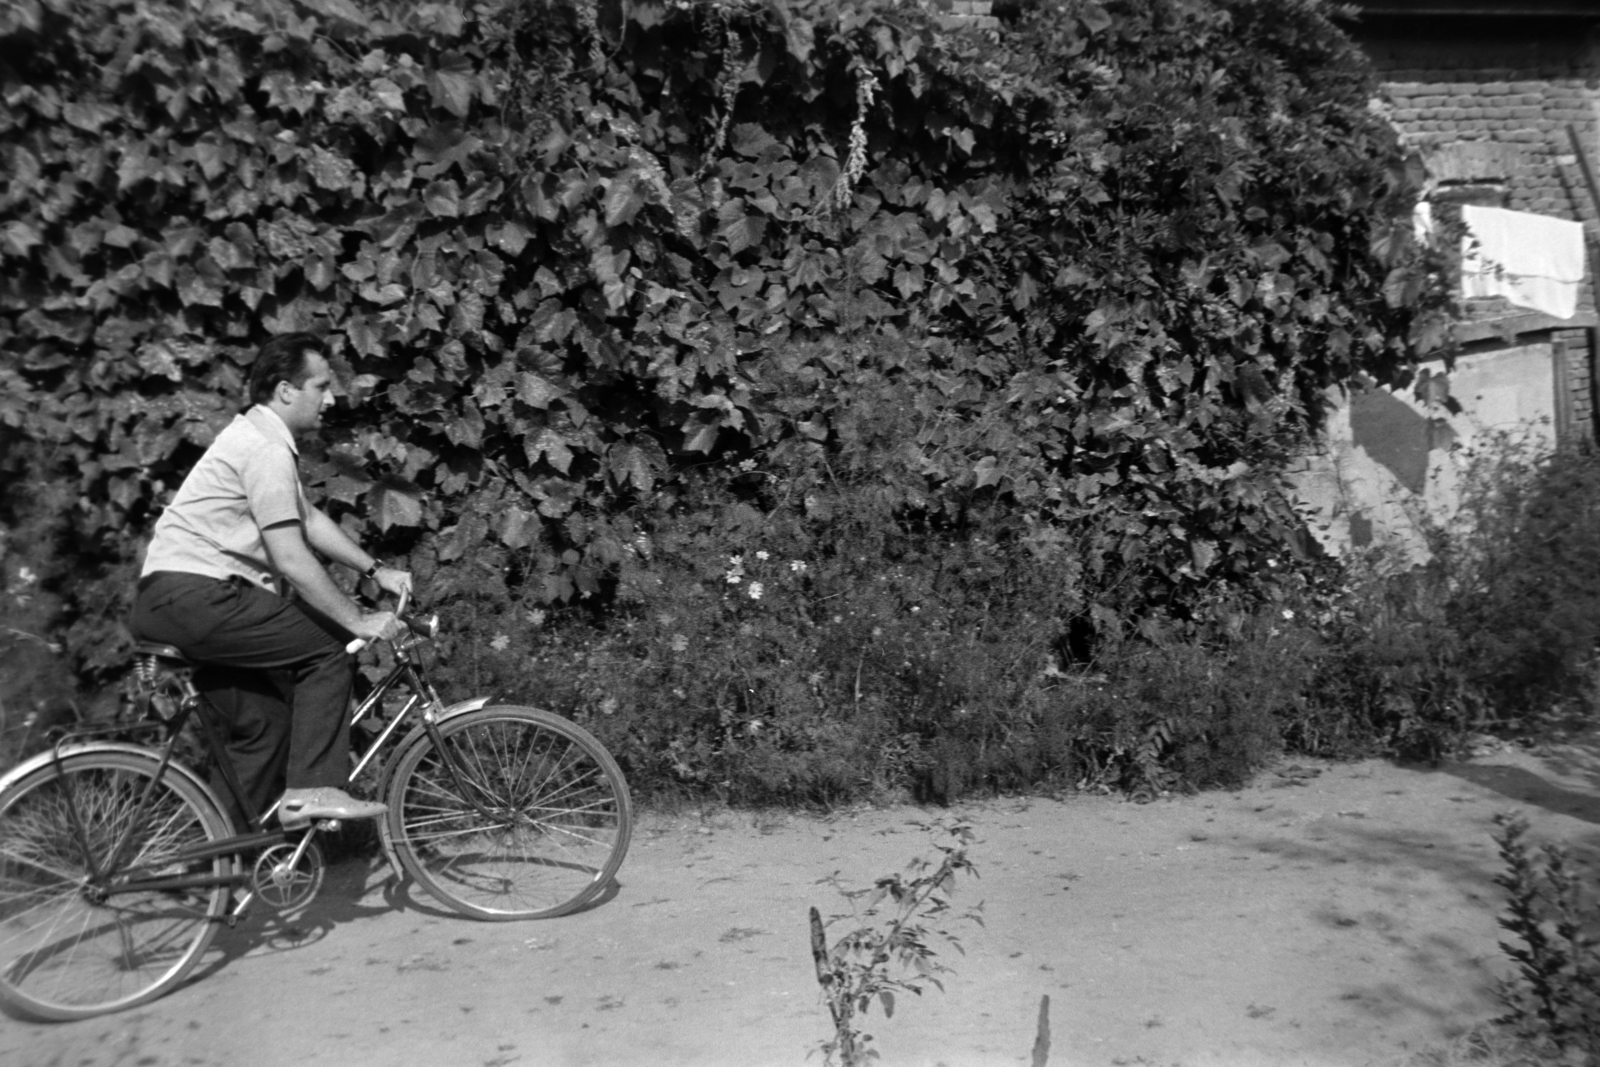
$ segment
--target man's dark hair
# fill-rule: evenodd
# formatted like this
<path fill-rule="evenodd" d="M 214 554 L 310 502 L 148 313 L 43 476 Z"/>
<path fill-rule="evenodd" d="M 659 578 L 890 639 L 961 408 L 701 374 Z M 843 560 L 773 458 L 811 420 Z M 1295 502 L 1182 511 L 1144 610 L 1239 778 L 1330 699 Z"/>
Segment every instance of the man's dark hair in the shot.
<path fill-rule="evenodd" d="M 269 401 L 277 384 L 282 381 L 297 386 L 303 385 L 309 376 L 306 355 L 311 352 L 327 358 L 324 344 L 317 335 L 307 332 L 295 332 L 274 337 L 262 346 L 250 369 L 248 388 L 249 399 L 252 404 L 263 404 Z"/>

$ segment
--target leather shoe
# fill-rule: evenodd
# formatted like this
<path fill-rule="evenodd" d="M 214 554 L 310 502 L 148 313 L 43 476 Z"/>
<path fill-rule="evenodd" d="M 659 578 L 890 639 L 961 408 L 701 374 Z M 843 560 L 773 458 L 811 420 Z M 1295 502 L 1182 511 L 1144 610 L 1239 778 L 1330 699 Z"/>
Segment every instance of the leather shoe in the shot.
<path fill-rule="evenodd" d="M 279 821 L 286 828 L 296 828 L 317 819 L 334 819 L 341 820 L 378 818 L 388 812 L 387 805 L 379 802 L 361 800 L 351 796 L 343 790 L 331 787 L 286 790 L 278 808 Z"/>

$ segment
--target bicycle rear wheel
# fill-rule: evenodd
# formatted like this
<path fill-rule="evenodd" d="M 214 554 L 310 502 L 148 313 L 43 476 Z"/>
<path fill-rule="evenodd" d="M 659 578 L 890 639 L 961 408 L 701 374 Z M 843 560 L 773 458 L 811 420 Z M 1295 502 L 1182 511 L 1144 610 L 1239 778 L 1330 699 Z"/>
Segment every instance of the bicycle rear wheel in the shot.
<path fill-rule="evenodd" d="M 146 1003 L 180 983 L 199 961 L 214 935 L 230 895 L 226 885 L 119 893 L 112 890 L 131 875 L 143 878 L 231 874 L 231 856 L 185 861 L 180 852 L 233 834 L 230 823 L 204 790 L 184 772 L 168 767 L 141 813 L 140 804 L 160 765 L 157 757 L 137 752 L 92 749 L 69 754 L 27 773 L 0 794 L 0 1000 L 18 1013 L 48 1021 L 81 1019 Z M 123 842 L 115 872 L 103 872 L 119 842 Z"/>
<path fill-rule="evenodd" d="M 385 841 L 406 871 L 431 894 L 458 912 L 481 919 L 500 920 L 556 917 L 580 907 L 605 889 L 623 861 L 631 837 L 632 811 L 627 785 L 615 761 L 589 732 L 551 712 L 520 706 L 491 706 L 444 721 L 439 727 L 444 753 L 423 733 L 400 753 L 386 797 L 390 810 L 382 824 Z"/>

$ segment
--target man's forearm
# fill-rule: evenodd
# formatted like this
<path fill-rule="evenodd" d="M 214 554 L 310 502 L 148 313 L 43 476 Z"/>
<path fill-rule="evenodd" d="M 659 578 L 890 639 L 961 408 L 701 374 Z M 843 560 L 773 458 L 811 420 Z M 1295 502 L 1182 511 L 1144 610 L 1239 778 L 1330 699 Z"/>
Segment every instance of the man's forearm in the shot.
<path fill-rule="evenodd" d="M 308 605 L 347 629 L 352 629 L 363 614 L 355 602 L 338 588 L 308 545 L 310 529 L 297 524 L 285 524 L 263 530 L 263 540 L 273 565 Z"/>
<path fill-rule="evenodd" d="M 347 630 L 353 630 L 362 613 L 358 606 L 338 588 L 324 569 L 308 554 L 302 566 L 292 564 L 282 569 L 284 576 L 306 603 Z"/>
<path fill-rule="evenodd" d="M 306 539 L 313 549 L 332 561 L 342 564 L 359 572 L 365 572 L 375 561 L 375 557 L 365 551 L 336 523 L 319 509 L 312 508 L 307 518 L 305 529 Z"/>

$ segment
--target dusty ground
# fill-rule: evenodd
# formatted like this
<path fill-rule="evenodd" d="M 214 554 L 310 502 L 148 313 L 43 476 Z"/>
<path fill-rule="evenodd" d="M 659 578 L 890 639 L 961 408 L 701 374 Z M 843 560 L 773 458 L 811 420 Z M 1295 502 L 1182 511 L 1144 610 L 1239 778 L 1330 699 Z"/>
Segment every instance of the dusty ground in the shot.
<path fill-rule="evenodd" d="M 1544 753 L 1503 752 L 1434 771 L 1375 762 L 1278 768 L 1246 789 L 1137 805 L 1109 798 L 1000 801 L 958 809 L 979 835 L 971 853 L 982 878 L 961 885 L 957 903 L 983 902 L 986 926 L 961 926 L 967 954 L 944 953 L 953 969 L 944 993 L 903 999 L 892 1021 L 873 1013 L 869 1027 L 887 1065 L 1029 1064 L 1041 995 L 1050 996 L 1051 1065 L 1390 1066 L 1446 1041 L 1497 1010 L 1491 987 L 1508 966 L 1497 946 L 1493 813 L 1525 811 L 1537 837 L 1587 848 L 1600 842 L 1600 747 L 1570 746 Z M 40 1026 L 0 1017 L 0 1063 L 31 1066 L 365 1064 L 370 1065 L 781 1065 L 821 1062 L 814 1049 L 829 1031 L 809 960 L 806 908 L 841 911 L 838 894 L 816 880 L 837 870 L 848 884 L 866 884 L 928 849 L 930 812 L 904 809 L 811 818 L 740 814 L 643 818 L 615 895 L 580 915 L 534 924 L 484 924 L 454 917 L 397 884 L 381 861 L 336 865 L 318 900 L 288 925 L 259 915 L 220 938 L 215 957 L 189 985 L 146 1009 L 76 1024 Z"/>

